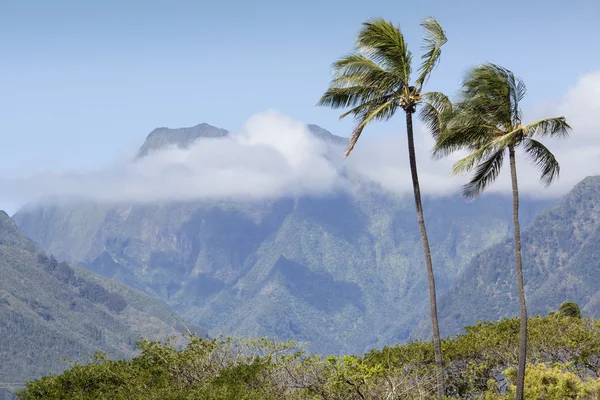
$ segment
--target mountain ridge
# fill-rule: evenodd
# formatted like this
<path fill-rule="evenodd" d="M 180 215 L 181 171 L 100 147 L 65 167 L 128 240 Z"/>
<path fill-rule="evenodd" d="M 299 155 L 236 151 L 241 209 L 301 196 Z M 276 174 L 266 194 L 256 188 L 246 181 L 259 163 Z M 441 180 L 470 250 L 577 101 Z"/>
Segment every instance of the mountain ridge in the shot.
<path fill-rule="evenodd" d="M 572 300 L 580 305 L 585 315 L 600 315 L 600 280 L 598 272 L 600 268 L 600 176 L 588 176 L 580 182 L 551 208 L 535 216 L 530 225 L 522 229 L 522 250 L 525 286 L 529 315 L 541 314 L 545 315 L 566 300 Z M 518 315 L 514 265 L 514 245 L 511 236 L 476 254 L 449 291 L 441 297 L 439 302 L 440 325 L 448 335 L 459 333 L 463 326 L 474 323 L 478 320 L 489 320 Z M 427 336 L 427 321 L 422 321 L 412 337 Z"/>
<path fill-rule="evenodd" d="M 231 132 L 225 129 L 219 128 L 206 123 L 201 123 L 191 127 L 175 128 L 160 127 L 155 129 L 149 133 L 144 142 L 138 151 L 136 158 L 141 158 L 146 156 L 152 152 L 160 150 L 170 146 L 176 146 L 184 150 L 197 141 L 204 138 L 224 138 L 229 136 Z M 317 125 L 312 124 L 308 124 L 307 128 L 309 132 L 316 137 L 327 142 L 337 145 L 345 145 L 348 139 L 343 137 L 337 136 Z"/>
<path fill-rule="evenodd" d="M 103 351 L 113 358 L 131 357 L 136 354 L 135 343 L 138 335 L 159 340 L 165 340 L 172 336 L 178 337 L 177 342 L 182 343 L 181 333 L 186 329 L 174 313 L 158 300 L 150 297 L 137 290 L 99 276 L 80 267 L 57 261 L 53 256 L 46 255 L 40 247 L 16 229 L 15 225 L 5 212 L 0 212 L 0 315 L 0 382 L 20 382 L 63 371 L 69 365 L 59 360 L 63 358 L 71 362 L 85 362 L 97 351 Z M 0 387 L 0 398 L 13 398 L 12 393 Z M 202 328 L 191 326 L 197 333 L 206 335 Z"/>

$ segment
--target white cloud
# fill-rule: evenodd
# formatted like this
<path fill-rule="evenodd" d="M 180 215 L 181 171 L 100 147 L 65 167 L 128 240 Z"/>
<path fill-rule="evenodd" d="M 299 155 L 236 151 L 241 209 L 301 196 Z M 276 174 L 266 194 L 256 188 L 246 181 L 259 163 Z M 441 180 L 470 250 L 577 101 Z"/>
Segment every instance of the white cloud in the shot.
<path fill-rule="evenodd" d="M 7 182 L 2 185 L 6 190 L 3 197 L 10 199 L 16 197 L 21 201 L 51 197 L 84 198 L 111 202 L 130 201 L 139 202 L 176 199 L 181 200 L 221 197 L 267 197 L 305 193 L 326 192 L 336 188 L 337 171 L 326 158 L 327 145 L 309 134 L 306 126 L 274 111 L 269 111 L 250 118 L 241 132 L 234 133 L 227 139 L 209 138 L 198 141 L 187 149 L 171 148 L 155 152 L 134 162 L 122 162 L 101 170 L 91 172 L 66 174 L 46 173 Z"/>
<path fill-rule="evenodd" d="M 564 116 L 573 129 L 569 139 L 540 139 L 555 155 L 561 166 L 560 178 L 548 188 L 543 187 L 539 180 L 540 173 L 524 153 L 518 153 L 517 165 L 519 184 L 521 194 L 535 196 L 558 196 L 567 192 L 576 184 L 587 176 L 600 174 L 600 71 L 582 76 L 559 101 L 538 106 L 531 110 L 524 109 L 526 122 L 549 117 Z M 356 155 L 358 162 L 352 167 L 369 178 L 379 182 L 389 190 L 402 193 L 412 191 L 405 136 L 403 132 L 377 141 L 357 146 Z M 422 192 L 429 195 L 453 193 L 468 180 L 468 176 L 450 177 L 449 172 L 453 163 L 466 153 L 456 154 L 442 160 L 432 160 L 428 154 L 434 142 L 426 132 L 417 130 L 415 137 L 419 175 Z M 498 179 L 487 191 L 491 192 L 510 193 L 511 185 L 507 161 Z"/>
<path fill-rule="evenodd" d="M 374 182 L 394 193 L 411 193 L 412 189 L 404 128 L 399 118 L 383 126 L 391 132 L 371 139 L 368 130 L 350 157 L 344 160 L 340 149 L 332 156 L 327 145 L 310 134 L 306 125 L 271 110 L 251 117 L 241 131 L 222 139 L 202 139 L 188 149 L 171 148 L 153 153 L 137 161 L 120 161 L 101 170 L 75 173 L 46 173 L 0 182 L 0 201 L 13 204 L 51 197 L 89 198 L 97 201 L 120 202 L 140 202 L 162 200 L 184 200 L 221 197 L 236 198 L 259 198 L 306 194 L 326 194 L 335 190 L 352 188 L 362 181 Z M 586 176 L 600 173 L 600 79 L 600 72 L 584 75 L 559 101 L 524 111 L 529 120 L 552 116 L 564 115 L 573 128 L 572 138 L 565 140 L 549 140 L 545 142 L 561 162 L 561 178 L 550 189 L 544 189 L 539 182 L 539 174 L 522 153 L 518 161 L 521 192 L 537 195 L 561 195 Z M 424 129 L 417 129 L 415 138 L 422 193 L 429 195 L 442 195 L 456 192 L 468 177 L 450 178 L 449 173 L 452 164 L 460 155 L 441 160 L 432 160 L 428 154 L 434 141 Z M 507 164 L 503 172 L 489 191 L 510 192 Z"/>

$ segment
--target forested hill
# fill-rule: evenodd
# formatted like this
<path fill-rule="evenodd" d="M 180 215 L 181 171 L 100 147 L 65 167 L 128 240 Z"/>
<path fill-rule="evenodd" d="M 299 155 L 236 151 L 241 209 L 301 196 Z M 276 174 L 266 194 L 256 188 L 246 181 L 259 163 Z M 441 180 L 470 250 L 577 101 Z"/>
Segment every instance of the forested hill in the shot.
<path fill-rule="evenodd" d="M 14 223 L 4 211 L 0 211 L 0 398 L 12 398 L 11 390 L 18 388 L 22 382 L 46 375 L 63 371 L 69 365 L 59 359 L 84 362 L 98 350 L 107 352 L 111 357 L 132 357 L 135 353 L 135 342 L 140 334 L 162 340 L 184 331 L 184 327 L 170 310 L 159 301 L 148 296 L 139 291 L 101 277 L 86 270 L 57 260 L 45 254 L 38 245 L 20 233 Z"/>
<path fill-rule="evenodd" d="M 522 251 L 524 266 L 524 276 L 528 310 L 531 315 L 538 313 L 544 315 L 567 299 L 580 303 L 584 315 L 600 316 L 600 176 L 592 176 L 585 179 L 574 187 L 557 205 L 535 217 L 531 224 L 522 231 Z M 513 239 L 507 238 L 476 255 L 449 292 L 439 300 L 440 326 L 445 334 L 459 332 L 462 326 L 474 323 L 478 320 L 493 320 L 508 316 L 518 315 L 518 310 Z M 417 332 L 424 336 L 429 330 L 423 327 Z"/>

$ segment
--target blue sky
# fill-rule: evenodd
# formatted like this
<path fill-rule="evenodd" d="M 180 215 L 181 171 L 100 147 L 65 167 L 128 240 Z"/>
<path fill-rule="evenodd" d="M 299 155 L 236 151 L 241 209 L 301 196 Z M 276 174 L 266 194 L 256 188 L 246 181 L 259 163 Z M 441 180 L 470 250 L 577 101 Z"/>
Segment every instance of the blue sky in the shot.
<path fill-rule="evenodd" d="M 600 69 L 600 53 L 598 49 L 600 1 L 582 1 L 375 1 L 102 1 L 0 1 L 0 176 L 53 171 L 79 171 L 101 167 L 114 161 L 123 151 L 140 145 L 149 132 L 157 126 L 180 127 L 205 122 L 228 129 L 238 129 L 253 115 L 273 108 L 294 119 L 317 124 L 337 134 L 348 135 L 352 121 L 338 121 L 338 111 L 314 107 L 330 80 L 330 64 L 350 49 L 363 20 L 381 16 L 400 24 L 414 53 L 418 55 L 421 36 L 420 20 L 432 14 L 446 29 L 449 40 L 443 51 L 441 63 L 427 87 L 451 93 L 457 88 L 465 67 L 484 61 L 492 61 L 513 70 L 526 81 L 529 93 L 525 106 L 557 101 L 585 74 Z M 403 121 L 399 118 L 388 124 L 375 126 L 368 131 L 374 134 L 403 130 Z M 0 208 L 14 209 L 19 205 L 0 198 Z"/>

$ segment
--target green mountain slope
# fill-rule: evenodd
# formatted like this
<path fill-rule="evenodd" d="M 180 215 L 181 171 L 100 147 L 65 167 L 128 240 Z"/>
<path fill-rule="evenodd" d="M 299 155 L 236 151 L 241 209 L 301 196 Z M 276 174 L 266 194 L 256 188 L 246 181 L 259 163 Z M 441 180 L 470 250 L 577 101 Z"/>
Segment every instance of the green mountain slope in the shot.
<path fill-rule="evenodd" d="M 201 322 L 213 334 L 224 332 L 255 336 L 265 335 L 311 342 L 310 349 L 318 352 L 359 353 L 374 347 L 405 340 L 427 311 L 427 288 L 420 241 L 412 196 L 397 197 L 365 183 L 356 193 L 341 192 L 325 197 L 284 198 L 267 201 L 196 201 L 108 206 L 86 203 L 31 207 L 22 210 L 14 216 L 19 227 L 49 251 L 64 259 L 83 264 L 92 271 L 121 281 L 163 300 L 188 321 Z M 491 195 L 483 202 L 467 203 L 456 197 L 426 198 L 424 204 L 440 292 L 449 288 L 473 255 L 491 244 L 499 242 L 511 231 L 511 199 Z M 524 226 L 540 210 L 548 206 L 548 201 L 524 200 L 522 210 Z M 334 146 L 343 146 L 346 141 L 312 125 L 311 132 Z M 168 143 L 186 147 L 188 135 L 183 131 L 169 130 Z M 181 142 L 173 143 L 173 131 L 181 132 Z"/>
<path fill-rule="evenodd" d="M 108 280 L 82 268 L 66 264 L 44 254 L 39 246 L 18 231 L 15 224 L 4 212 L 0 212 L 0 398 L 12 396 L 7 389 L 16 389 L 19 383 L 51 373 L 59 373 L 69 366 L 58 358 L 83 362 L 97 350 L 102 350 L 114 357 L 129 357 L 135 355 L 135 342 L 139 334 L 163 340 L 184 330 L 183 326 L 171 311 L 159 301 L 124 285 Z"/>
<path fill-rule="evenodd" d="M 545 315 L 567 299 L 577 302 L 582 308 L 584 315 L 600 315 L 600 176 L 587 177 L 551 209 L 539 214 L 522 233 L 522 249 L 528 311 L 531 315 L 538 313 Z M 518 315 L 518 305 L 516 295 L 513 240 L 507 239 L 479 253 L 468 266 L 449 292 L 440 299 L 441 326 L 446 334 L 459 332 L 462 326 L 481 320 L 497 319 L 508 316 Z M 427 328 L 421 327 L 419 334 L 425 334 Z"/>

